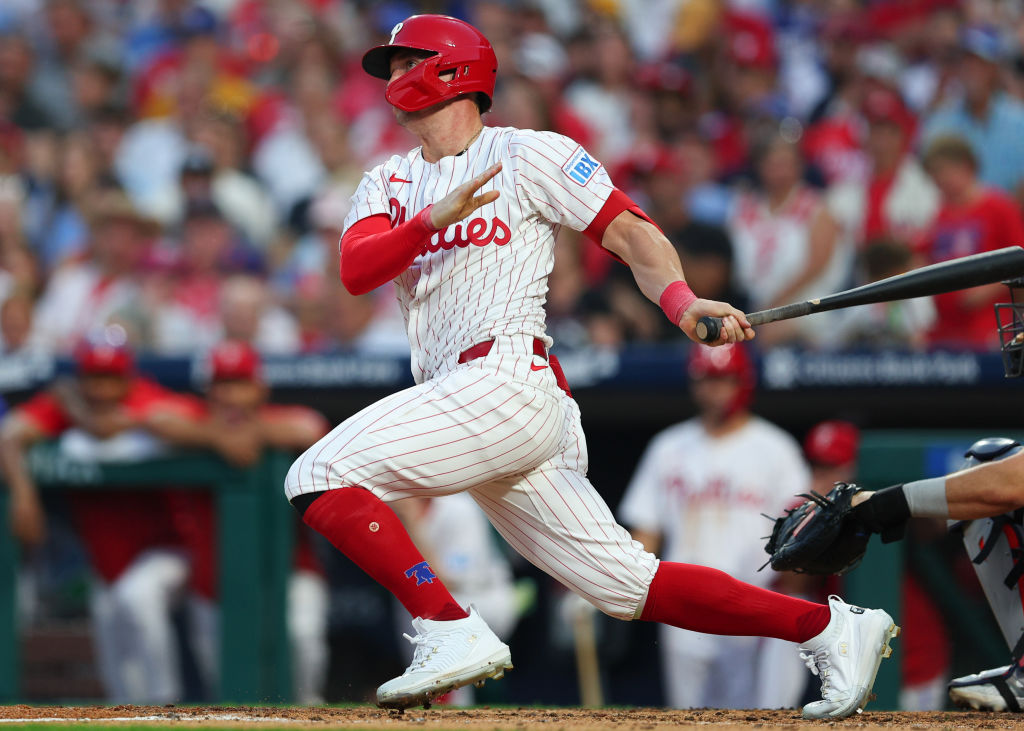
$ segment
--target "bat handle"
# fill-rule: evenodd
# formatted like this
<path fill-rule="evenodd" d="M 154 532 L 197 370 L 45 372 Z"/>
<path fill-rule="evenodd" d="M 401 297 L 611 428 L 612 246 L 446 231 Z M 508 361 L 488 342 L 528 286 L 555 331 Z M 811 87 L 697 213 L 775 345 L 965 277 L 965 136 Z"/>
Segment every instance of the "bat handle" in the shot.
<path fill-rule="evenodd" d="M 711 343 L 717 341 L 720 335 L 722 324 L 722 318 L 708 316 L 704 316 L 699 319 L 695 327 L 695 332 L 699 340 L 704 343 Z"/>

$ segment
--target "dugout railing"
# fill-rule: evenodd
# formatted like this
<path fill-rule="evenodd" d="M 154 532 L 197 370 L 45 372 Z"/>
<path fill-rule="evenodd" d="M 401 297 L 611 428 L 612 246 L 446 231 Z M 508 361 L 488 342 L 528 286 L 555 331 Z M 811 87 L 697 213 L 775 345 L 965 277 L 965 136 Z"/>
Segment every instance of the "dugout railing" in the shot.
<path fill-rule="evenodd" d="M 212 454 L 189 453 L 129 463 L 81 462 L 62 456 L 54 443 L 35 446 L 29 454 L 30 471 L 40 489 L 91 490 L 121 487 L 135 489 L 167 488 L 212 490 L 215 496 L 219 564 L 220 650 L 220 680 L 216 698 L 227 703 L 286 702 L 292 698 L 289 641 L 286 629 L 285 604 L 287 581 L 292 566 L 295 514 L 284 498 L 282 487 L 293 456 L 275 451 L 266 452 L 259 463 L 245 469 L 236 469 Z M 18 549 L 8 529 L 0 530 L 0 704 L 19 701 L 19 637 L 16 612 Z M 8 492 L 0 484 L 0 516 L 8 516 Z"/>

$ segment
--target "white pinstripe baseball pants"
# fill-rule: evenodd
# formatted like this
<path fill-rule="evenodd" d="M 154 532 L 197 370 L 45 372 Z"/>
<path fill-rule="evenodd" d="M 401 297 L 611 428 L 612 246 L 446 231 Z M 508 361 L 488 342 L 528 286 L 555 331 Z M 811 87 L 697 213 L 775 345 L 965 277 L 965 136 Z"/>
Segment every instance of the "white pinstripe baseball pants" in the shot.
<path fill-rule="evenodd" d="M 284 485 L 288 499 L 301 494 L 345 487 L 366 488 L 386 503 L 412 496 L 439 496 L 467 490 L 488 516 L 495 528 L 522 556 L 603 611 L 622 620 L 636 617 L 659 563 L 617 523 L 607 505 L 587 479 L 587 452 L 577 404 L 559 389 L 549 366 L 520 343 L 513 347 L 511 339 L 499 338 L 488 356 L 460 365 L 433 379 L 387 397 L 347 419 L 294 462 Z"/>

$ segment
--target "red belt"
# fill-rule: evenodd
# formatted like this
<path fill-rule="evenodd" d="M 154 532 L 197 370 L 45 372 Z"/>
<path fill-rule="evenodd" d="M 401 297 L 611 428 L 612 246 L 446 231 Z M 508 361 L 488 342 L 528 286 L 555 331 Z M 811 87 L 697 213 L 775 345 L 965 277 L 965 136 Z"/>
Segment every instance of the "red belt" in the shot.
<path fill-rule="evenodd" d="M 494 344 L 494 339 L 488 341 L 482 342 L 469 348 L 461 353 L 458 360 L 459 365 L 488 355 Z M 538 338 L 533 338 L 533 354 L 547 360 L 548 356 L 546 347 L 543 341 Z"/>
<path fill-rule="evenodd" d="M 535 337 L 533 341 L 533 354 L 548 361 L 558 386 L 571 398 L 572 394 L 557 357 L 547 353 L 547 348 L 542 340 Z M 494 340 L 489 340 L 473 346 L 462 352 L 459 357 L 458 363 L 463 364 L 488 355 L 494 344 Z"/>

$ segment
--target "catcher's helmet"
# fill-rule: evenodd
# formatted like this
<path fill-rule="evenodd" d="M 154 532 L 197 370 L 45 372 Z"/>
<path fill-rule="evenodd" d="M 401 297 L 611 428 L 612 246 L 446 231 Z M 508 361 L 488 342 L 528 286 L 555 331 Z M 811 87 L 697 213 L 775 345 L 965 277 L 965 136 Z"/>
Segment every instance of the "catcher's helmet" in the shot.
<path fill-rule="evenodd" d="M 747 408 L 752 401 L 756 379 L 756 375 L 753 363 L 745 347 L 737 342 L 714 347 L 696 344 L 691 351 L 688 367 L 689 377 L 693 380 L 717 377 L 732 377 L 737 379 L 741 387 L 729 409 L 730 413 Z"/>
<path fill-rule="evenodd" d="M 491 44 L 478 30 L 468 23 L 448 16 L 426 14 L 411 16 L 393 28 L 389 43 L 369 49 L 362 58 L 363 69 L 370 75 L 387 80 L 391 78 L 390 61 L 393 54 L 402 49 L 422 51 L 433 54 L 406 73 L 388 84 L 385 95 L 389 103 L 404 111 L 411 112 L 418 111 L 464 94 L 479 93 L 484 97 L 481 107 L 482 112 L 490 108 L 497 72 L 497 59 Z M 445 72 L 453 72 L 453 78 L 444 81 L 440 78 Z"/>
<path fill-rule="evenodd" d="M 1010 303 L 999 303 L 994 306 L 1001 346 L 1005 374 L 1007 378 L 1020 377 L 1024 372 L 1024 294 L 1024 277 L 1004 282 L 1010 289 Z"/>
<path fill-rule="evenodd" d="M 1019 442 L 1005 437 L 991 437 L 976 441 L 964 454 L 965 460 L 960 469 L 966 469 L 989 461 L 998 461 L 1018 452 L 1022 449 Z"/>

